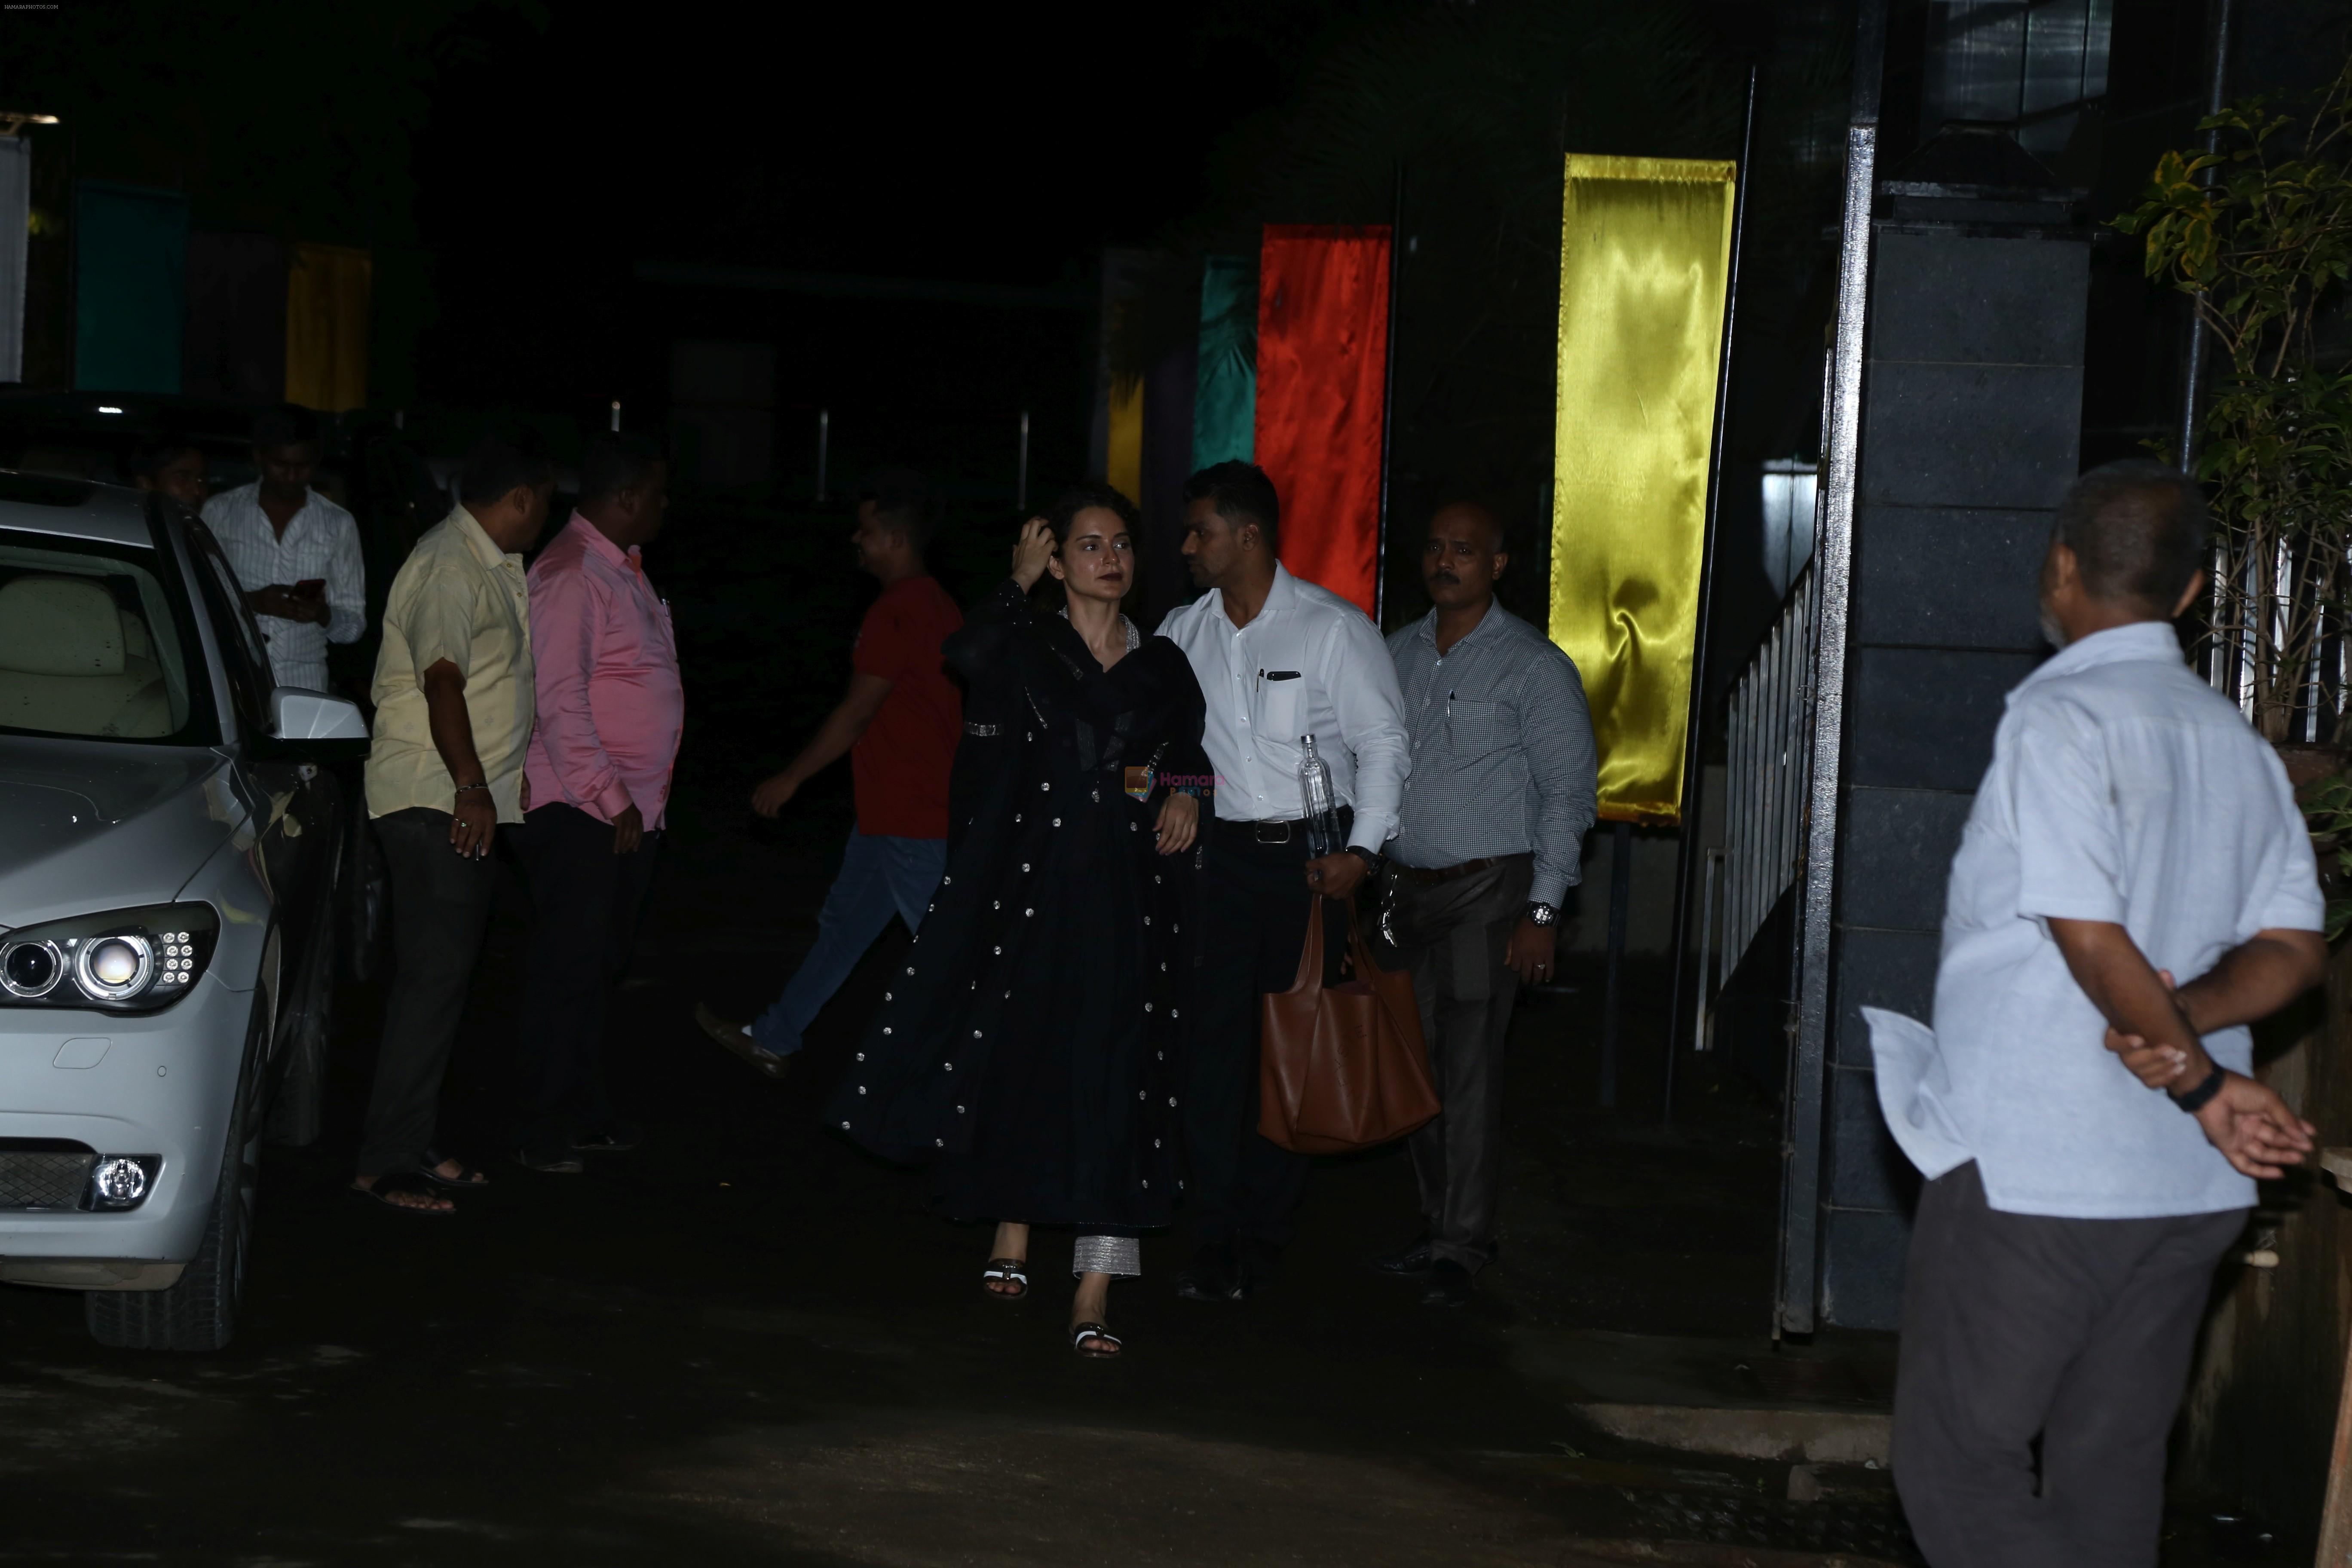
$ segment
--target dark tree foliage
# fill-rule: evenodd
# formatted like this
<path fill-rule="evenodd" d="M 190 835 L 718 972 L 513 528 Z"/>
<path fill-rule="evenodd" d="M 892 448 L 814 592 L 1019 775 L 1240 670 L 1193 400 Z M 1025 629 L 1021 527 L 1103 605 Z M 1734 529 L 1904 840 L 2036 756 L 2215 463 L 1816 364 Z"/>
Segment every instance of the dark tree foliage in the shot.
<path fill-rule="evenodd" d="M 318 5 L 257 0 L 226 7 L 94 1 L 46 10 L 15 9 L 0 16 L 0 109 L 58 115 L 62 124 L 32 129 L 36 197 L 26 371 L 34 383 L 62 383 L 69 356 L 67 266 L 75 182 L 96 178 L 184 192 L 194 226 L 371 247 L 375 252 L 379 395 L 403 402 L 411 392 L 407 347 L 433 313 L 428 266 L 418 236 L 413 142 L 435 110 L 434 88 L 448 68 L 481 53 L 480 20 L 503 10 L 543 27 L 546 15 L 537 0 L 425 0 Z M 528 220 L 536 204 L 519 195 L 517 221 Z"/>
<path fill-rule="evenodd" d="M 101 3 L 11 12 L 0 26 L 0 107 L 57 114 L 63 125 L 37 132 L 37 155 L 70 155 L 78 174 L 185 190 L 199 226 L 293 231 L 304 238 L 355 244 L 415 242 L 410 140 L 429 115 L 436 74 L 477 47 L 462 20 L 491 7 L 540 14 L 534 0 L 408 0 L 404 5 L 305 5 L 288 0 L 249 0 L 232 7 Z"/>

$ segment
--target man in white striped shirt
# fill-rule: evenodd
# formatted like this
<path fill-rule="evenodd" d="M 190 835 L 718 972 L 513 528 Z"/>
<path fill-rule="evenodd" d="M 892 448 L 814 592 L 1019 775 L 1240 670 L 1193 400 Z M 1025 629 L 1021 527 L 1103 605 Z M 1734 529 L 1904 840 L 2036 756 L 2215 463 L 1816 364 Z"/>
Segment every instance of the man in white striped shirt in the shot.
<path fill-rule="evenodd" d="M 267 637 L 276 684 L 321 691 L 329 689 L 328 645 L 355 643 L 365 628 L 365 574 L 360 538 L 352 514 L 311 489 L 310 480 L 321 455 L 317 418 L 310 411 L 290 405 L 259 415 L 253 429 L 253 453 L 262 479 L 214 497 L 202 513 L 247 590 L 247 600 Z"/>

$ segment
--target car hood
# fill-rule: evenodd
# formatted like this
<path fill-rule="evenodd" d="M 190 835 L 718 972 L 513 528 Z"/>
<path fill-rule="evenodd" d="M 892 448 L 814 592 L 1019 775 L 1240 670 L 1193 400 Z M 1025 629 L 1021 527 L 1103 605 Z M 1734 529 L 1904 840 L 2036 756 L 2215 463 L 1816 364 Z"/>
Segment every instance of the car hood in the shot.
<path fill-rule="evenodd" d="M 14 928 L 79 913 L 170 900 L 247 815 L 230 784 L 230 762 L 215 751 L 0 736 L 0 928 Z"/>

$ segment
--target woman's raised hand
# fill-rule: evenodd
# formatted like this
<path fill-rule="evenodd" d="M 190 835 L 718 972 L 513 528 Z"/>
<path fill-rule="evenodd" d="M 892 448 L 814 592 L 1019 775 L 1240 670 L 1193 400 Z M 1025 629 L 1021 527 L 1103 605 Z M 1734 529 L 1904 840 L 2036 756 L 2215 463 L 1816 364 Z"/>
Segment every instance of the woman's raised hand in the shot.
<path fill-rule="evenodd" d="M 1045 518 L 1035 517 L 1026 522 L 1013 549 L 1011 575 L 1025 593 L 1045 574 L 1047 563 L 1054 553 L 1055 543 L 1050 524 Z"/>

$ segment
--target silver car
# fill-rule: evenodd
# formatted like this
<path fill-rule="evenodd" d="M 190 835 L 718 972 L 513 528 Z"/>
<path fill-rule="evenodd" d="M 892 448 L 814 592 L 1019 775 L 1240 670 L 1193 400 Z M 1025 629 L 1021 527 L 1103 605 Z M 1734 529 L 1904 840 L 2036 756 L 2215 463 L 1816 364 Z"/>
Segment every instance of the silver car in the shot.
<path fill-rule="evenodd" d="M 233 1335 L 243 1293 L 260 1134 L 271 1115 L 315 1127 L 317 1084 L 335 972 L 336 892 L 352 840 L 332 764 L 365 754 L 368 729 L 356 705 L 324 694 L 273 688 L 265 645 L 218 546 L 196 518 L 164 498 L 79 482 L 0 472 L 0 1281 L 83 1290 L 90 1332 L 111 1346 L 190 1350 L 219 1348 Z"/>

